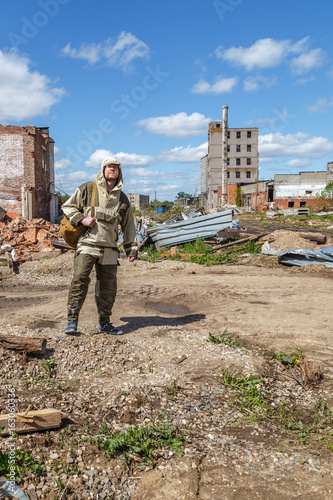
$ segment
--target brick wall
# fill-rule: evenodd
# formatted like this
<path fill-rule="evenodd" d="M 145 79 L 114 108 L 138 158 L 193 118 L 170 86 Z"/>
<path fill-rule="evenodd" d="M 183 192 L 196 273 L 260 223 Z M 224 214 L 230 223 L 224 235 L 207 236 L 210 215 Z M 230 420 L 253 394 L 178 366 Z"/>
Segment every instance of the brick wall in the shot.
<path fill-rule="evenodd" d="M 25 202 L 23 192 L 28 190 L 31 194 L 29 211 L 30 217 L 41 217 L 49 221 L 50 215 L 50 138 L 53 146 L 53 141 L 47 134 L 43 134 L 35 127 L 29 125 L 25 127 L 13 126 L 0 127 L 0 206 L 7 211 L 14 210 L 23 215 L 24 209 Z"/>

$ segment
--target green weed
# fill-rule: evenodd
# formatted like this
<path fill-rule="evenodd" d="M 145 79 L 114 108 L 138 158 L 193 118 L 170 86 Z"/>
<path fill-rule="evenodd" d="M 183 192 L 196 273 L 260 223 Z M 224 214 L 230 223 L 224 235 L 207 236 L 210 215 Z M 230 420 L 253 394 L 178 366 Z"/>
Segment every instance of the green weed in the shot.
<path fill-rule="evenodd" d="M 222 374 L 222 384 L 231 388 L 237 392 L 236 396 L 231 399 L 231 403 L 240 411 L 243 413 L 247 411 L 259 413 L 265 415 L 268 407 L 268 400 L 265 394 L 267 392 L 263 387 L 264 380 L 251 377 L 238 377 L 230 372 L 225 370 Z"/>
<path fill-rule="evenodd" d="M 233 347 L 242 347 L 242 344 L 240 340 L 236 337 L 230 334 L 228 336 L 227 331 L 227 327 L 220 336 L 220 338 L 218 338 L 209 333 L 209 338 L 208 336 L 207 342 L 211 342 L 215 344 L 224 344 Z"/>
<path fill-rule="evenodd" d="M 175 400 L 174 399 L 178 392 L 181 388 L 177 383 L 176 380 L 174 380 L 171 386 L 170 386 L 166 388 L 166 391 L 168 395 L 171 400 Z"/>
<path fill-rule="evenodd" d="M 183 452 L 182 447 L 186 442 L 184 433 L 179 434 L 171 425 L 170 423 L 164 420 L 158 424 L 153 424 L 147 427 L 134 426 L 129 428 L 126 432 L 112 433 L 106 436 L 99 436 L 91 441 L 96 445 L 98 449 L 103 450 L 108 460 L 116 456 L 123 455 L 123 462 L 128 468 L 135 462 L 140 462 L 144 466 L 151 464 L 158 455 L 158 451 L 162 448 L 167 448 L 173 451 L 176 456 L 183 456 Z"/>
<path fill-rule="evenodd" d="M 0 475 L 9 478 L 10 471 L 12 466 L 16 467 L 15 468 L 15 476 L 18 478 L 22 478 L 24 473 L 25 475 L 27 468 L 37 475 L 41 475 L 45 468 L 43 461 L 36 462 L 33 458 L 30 451 L 15 450 L 15 459 L 14 463 L 10 463 L 11 461 L 8 453 L 0 451 Z"/>
<path fill-rule="evenodd" d="M 52 373 L 55 366 L 55 363 L 53 359 L 49 360 L 44 360 L 42 361 L 42 365 L 45 369 L 49 376 L 52 376 Z"/>
<path fill-rule="evenodd" d="M 278 351 L 273 355 L 272 360 L 276 360 L 281 362 L 283 365 L 288 366 L 288 365 L 292 367 L 297 366 L 303 361 L 303 357 L 304 357 L 302 352 L 299 348 L 295 347 L 293 352 L 289 355 L 286 354 L 282 351 Z"/>

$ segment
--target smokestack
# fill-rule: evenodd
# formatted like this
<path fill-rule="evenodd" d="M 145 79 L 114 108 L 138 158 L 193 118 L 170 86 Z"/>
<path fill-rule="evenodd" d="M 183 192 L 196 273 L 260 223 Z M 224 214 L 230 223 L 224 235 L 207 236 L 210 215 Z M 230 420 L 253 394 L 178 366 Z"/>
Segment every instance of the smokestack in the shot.
<path fill-rule="evenodd" d="M 228 153 L 227 149 L 228 137 L 228 106 L 224 105 L 222 108 L 222 189 L 221 202 L 221 206 L 225 206 L 228 200 L 227 195 L 227 161 Z"/>

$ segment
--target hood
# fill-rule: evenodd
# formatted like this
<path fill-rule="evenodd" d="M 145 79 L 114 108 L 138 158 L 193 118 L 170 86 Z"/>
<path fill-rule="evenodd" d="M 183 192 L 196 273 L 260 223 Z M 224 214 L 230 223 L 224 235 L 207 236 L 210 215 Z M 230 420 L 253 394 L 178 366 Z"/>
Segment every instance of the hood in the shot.
<path fill-rule="evenodd" d="M 119 173 L 117 182 L 113 189 L 113 190 L 117 189 L 118 190 L 122 189 L 123 185 L 123 178 L 121 164 L 115 157 L 107 157 L 102 161 L 101 166 L 100 172 L 97 174 L 96 181 L 98 184 L 103 185 L 106 187 L 106 182 L 104 176 L 104 170 L 105 166 L 111 163 L 118 165 L 119 169 Z"/>

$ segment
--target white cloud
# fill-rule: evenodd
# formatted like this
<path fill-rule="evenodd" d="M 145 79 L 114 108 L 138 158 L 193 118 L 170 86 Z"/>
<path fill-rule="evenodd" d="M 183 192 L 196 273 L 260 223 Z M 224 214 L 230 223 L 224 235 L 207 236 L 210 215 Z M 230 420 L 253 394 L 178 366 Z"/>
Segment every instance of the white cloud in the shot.
<path fill-rule="evenodd" d="M 71 164 L 70 160 L 66 159 L 62 159 L 60 160 L 55 162 L 55 170 L 59 171 L 66 170 L 70 167 Z"/>
<path fill-rule="evenodd" d="M 90 168 L 96 168 L 100 169 L 102 161 L 107 157 L 113 157 L 117 159 L 121 164 L 123 168 L 134 166 L 143 167 L 151 164 L 154 162 L 154 158 L 148 155 L 140 155 L 121 152 L 113 153 L 111 151 L 100 149 L 94 152 L 85 163 L 85 167 Z"/>
<path fill-rule="evenodd" d="M 158 160 L 167 162 L 186 163 L 199 162 L 201 158 L 207 154 L 208 148 L 208 142 L 206 142 L 197 147 L 188 146 L 186 147 L 180 146 L 182 147 L 176 147 L 168 151 L 162 152 L 158 155 Z"/>
<path fill-rule="evenodd" d="M 214 84 L 210 84 L 204 80 L 201 80 L 192 87 L 191 92 L 195 94 L 206 94 L 210 93 L 216 95 L 224 93 L 228 93 L 232 91 L 238 82 L 238 77 L 233 77 L 231 78 L 221 78 L 217 80 Z"/>
<path fill-rule="evenodd" d="M 333 100 L 329 101 L 325 98 L 318 98 L 316 102 L 315 103 L 310 105 L 306 105 L 305 107 L 309 113 L 313 114 L 316 113 L 322 114 L 327 113 L 328 109 L 329 108 L 333 106 Z"/>
<path fill-rule="evenodd" d="M 18 121 L 33 118 L 37 116 L 46 116 L 50 111 L 51 106 L 60 101 L 65 93 L 63 88 L 53 87 L 51 81 L 47 76 L 35 71 L 31 71 L 30 66 L 32 64 L 28 57 L 18 55 L 16 51 L 5 52 L 0 50 L 0 121 L 9 121 L 14 120 Z"/>
<path fill-rule="evenodd" d="M 285 56 L 290 51 L 290 43 L 288 40 L 276 41 L 270 38 L 257 40 L 252 46 L 246 48 L 242 47 L 233 47 L 224 50 L 221 46 L 216 49 L 216 55 L 217 57 L 234 65 L 243 66 L 249 71 L 255 68 L 266 68 L 275 67 L 281 64 Z"/>
<path fill-rule="evenodd" d="M 324 63 L 327 54 L 320 48 L 309 51 L 309 37 L 305 37 L 297 42 L 293 43 L 289 40 L 275 40 L 271 38 L 259 39 L 251 47 L 233 47 L 225 49 L 221 46 L 216 49 L 215 53 L 217 58 L 226 61 L 235 66 L 244 67 L 247 71 L 251 71 L 257 68 L 262 69 L 276 67 L 285 62 L 289 56 L 297 54 L 299 56 L 294 58 L 289 63 L 294 74 L 302 74 L 319 67 Z"/>
<path fill-rule="evenodd" d="M 303 160 L 299 158 L 295 158 L 297 159 L 293 159 L 287 162 L 286 165 L 290 167 L 295 167 L 299 168 L 308 166 L 311 163 L 307 160 Z"/>
<path fill-rule="evenodd" d="M 249 92 L 256 91 L 262 88 L 268 88 L 272 86 L 277 84 L 276 78 L 274 77 L 268 78 L 261 75 L 257 75 L 256 77 L 247 77 L 244 81 L 244 91 Z"/>
<path fill-rule="evenodd" d="M 67 173 L 57 174 L 55 180 L 55 189 L 58 190 L 63 191 L 69 195 L 73 194 L 76 189 L 82 184 L 91 180 L 95 180 L 96 174 L 88 174 L 86 170 L 84 171 L 78 171 Z"/>
<path fill-rule="evenodd" d="M 141 120 L 135 124 L 145 128 L 149 133 L 163 135 L 169 137 L 179 137 L 177 138 L 207 134 L 208 126 L 210 119 L 199 113 L 195 113 L 188 115 L 184 112 L 180 112 L 180 113 L 168 116 L 153 117 Z"/>
<path fill-rule="evenodd" d="M 317 78 L 313 75 L 311 75 L 311 76 L 303 78 L 301 78 L 295 81 L 296 84 L 299 85 L 304 85 L 311 82 L 316 81 Z"/>
<path fill-rule="evenodd" d="M 275 119 L 267 117 L 265 118 L 259 118 L 256 120 L 249 120 L 245 122 L 244 121 L 244 126 L 249 127 L 261 125 L 268 123 L 273 123 Z"/>
<path fill-rule="evenodd" d="M 260 160 L 267 158 L 295 156 L 302 158 L 309 158 L 313 159 L 322 157 L 333 152 L 333 143 L 326 138 L 322 137 L 311 137 L 307 134 L 299 132 L 295 134 L 288 134 L 284 136 L 279 132 L 262 135 L 259 135 L 259 148 Z"/>
<path fill-rule="evenodd" d="M 79 48 L 72 48 L 70 42 L 60 51 L 65 55 L 75 59 L 81 59 L 86 61 L 91 65 L 101 61 L 112 67 L 117 67 L 121 68 L 125 71 L 130 71 L 132 67 L 131 63 L 137 58 L 148 60 L 150 56 L 150 49 L 145 43 L 132 34 L 124 31 L 118 35 L 117 40 L 109 39 L 99 43 L 87 43 L 81 44 Z"/>
<path fill-rule="evenodd" d="M 302 54 L 296 58 L 292 59 L 290 63 L 291 69 L 294 74 L 299 75 L 303 74 L 320 67 L 323 65 L 326 57 L 326 53 L 321 49 L 319 48 Z"/>

